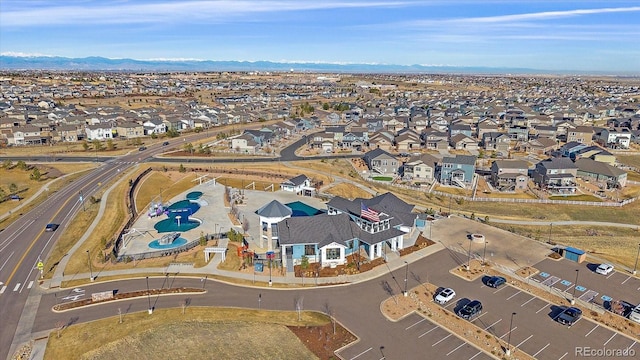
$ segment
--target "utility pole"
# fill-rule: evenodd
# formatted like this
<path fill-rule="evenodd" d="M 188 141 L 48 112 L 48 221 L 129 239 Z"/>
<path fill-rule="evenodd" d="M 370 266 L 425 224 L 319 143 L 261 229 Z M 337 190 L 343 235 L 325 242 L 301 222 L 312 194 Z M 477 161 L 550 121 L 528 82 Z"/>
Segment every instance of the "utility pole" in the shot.
<path fill-rule="evenodd" d="M 92 272 L 92 268 L 90 254 L 89 250 L 86 250 L 86 251 L 88 258 L 88 262 L 90 270 L 90 281 L 94 282 L 94 278 Z"/>
<path fill-rule="evenodd" d="M 405 265 L 406 270 L 405 268 L 404 290 L 404 296 L 406 297 L 408 294 L 408 288 L 407 290 L 408 282 L 408 267 L 409 265 L 407 261 L 404 261 Z"/>

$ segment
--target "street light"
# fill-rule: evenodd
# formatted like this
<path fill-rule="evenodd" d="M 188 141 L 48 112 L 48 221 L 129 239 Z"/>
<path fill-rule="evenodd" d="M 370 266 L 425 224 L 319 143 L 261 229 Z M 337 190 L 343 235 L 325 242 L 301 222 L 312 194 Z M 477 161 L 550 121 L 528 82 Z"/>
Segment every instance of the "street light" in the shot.
<path fill-rule="evenodd" d="M 86 250 L 86 251 L 88 258 L 88 262 L 90 270 L 90 281 L 94 281 L 94 278 L 92 272 L 92 267 L 90 258 L 90 254 L 89 250 Z"/>
<path fill-rule="evenodd" d="M 146 278 L 147 291 L 148 301 L 148 314 L 150 314 L 150 316 L 153 312 L 153 310 L 151 306 L 150 299 L 149 284 L 148 275 Z"/>
<path fill-rule="evenodd" d="M 470 238 L 469 242 L 468 257 L 467 267 L 467 271 L 470 271 L 470 266 L 471 250 L 472 241 Z"/>
<path fill-rule="evenodd" d="M 551 244 L 551 239 L 552 229 L 553 223 L 550 223 L 549 236 L 548 240 L 548 244 Z"/>
<path fill-rule="evenodd" d="M 404 262 L 406 266 L 404 284 L 405 284 L 404 291 L 404 296 L 406 297 L 408 294 L 407 286 L 408 284 L 408 265 L 409 265 L 407 261 L 404 261 Z"/>
<path fill-rule="evenodd" d="M 579 269 L 576 269 L 576 280 L 575 280 L 573 292 L 571 301 L 571 305 L 574 305 L 575 303 L 575 295 L 578 281 Z"/>
<path fill-rule="evenodd" d="M 638 262 L 638 258 L 640 255 L 640 244 L 638 244 L 638 251 L 635 262 L 633 273 L 633 275 L 636 275 L 636 273 Z"/>
<path fill-rule="evenodd" d="M 258 299 L 259 309 L 261 309 L 261 292 L 258 296 Z"/>
<path fill-rule="evenodd" d="M 515 314 L 516 316 L 516 312 L 512 312 L 511 316 L 509 334 L 508 336 L 507 347 L 505 351 L 506 356 L 510 356 L 511 351 L 510 346 L 510 340 L 511 334 L 513 327 L 513 319 Z"/>
<path fill-rule="evenodd" d="M 484 244 L 483 257 L 482 266 L 485 266 L 485 260 L 486 252 L 486 248 L 488 243 L 485 239 Z"/>

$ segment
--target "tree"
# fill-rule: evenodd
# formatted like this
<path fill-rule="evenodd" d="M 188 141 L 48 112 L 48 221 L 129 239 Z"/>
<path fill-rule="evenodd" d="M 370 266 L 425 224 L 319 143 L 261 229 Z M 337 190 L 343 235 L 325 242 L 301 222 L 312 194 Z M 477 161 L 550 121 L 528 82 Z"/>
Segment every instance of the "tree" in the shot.
<path fill-rule="evenodd" d="M 21 170 L 27 170 L 28 168 L 27 164 L 22 160 L 21 160 L 17 162 L 16 167 Z"/>
<path fill-rule="evenodd" d="M 11 183 L 9 186 L 9 190 L 12 194 L 16 192 L 17 192 L 18 188 L 18 187 L 15 183 Z"/>
<path fill-rule="evenodd" d="M 184 144 L 183 148 L 185 152 L 193 153 L 194 147 L 192 143 L 190 142 L 185 144 Z"/>
<path fill-rule="evenodd" d="M 101 141 L 97 139 L 96 139 L 92 141 L 93 149 L 96 151 L 101 151 L 103 150 L 103 146 Z"/>
<path fill-rule="evenodd" d="M 203 232 L 201 230 L 199 241 L 199 245 L 202 246 L 206 246 L 207 242 L 207 240 Z"/>
<path fill-rule="evenodd" d="M 42 175 L 38 168 L 34 168 L 32 173 L 30 174 L 30 178 L 31 180 L 40 181 L 42 176 Z"/>
<path fill-rule="evenodd" d="M 84 151 L 88 151 L 89 147 L 90 147 L 87 141 L 85 141 L 87 140 L 83 141 L 82 146 L 84 150 Z"/>
<path fill-rule="evenodd" d="M 250 223 L 247 217 L 244 217 L 242 225 L 242 230 L 243 228 L 244 233 L 247 233 L 250 227 Z"/>
<path fill-rule="evenodd" d="M 115 145 L 112 139 L 108 139 L 106 145 L 106 147 L 108 151 L 112 151 L 115 150 Z"/>
<path fill-rule="evenodd" d="M 64 328 L 66 324 L 62 321 L 57 321 L 59 322 L 56 322 L 55 326 L 57 330 L 57 338 L 60 338 L 61 334 L 61 332 Z"/>
<path fill-rule="evenodd" d="M 13 164 L 11 160 L 9 159 L 5 160 L 4 161 L 2 167 L 7 170 L 13 167 Z"/>
<path fill-rule="evenodd" d="M 323 103 L 322 106 L 323 110 L 329 110 L 330 106 L 327 102 Z"/>
<path fill-rule="evenodd" d="M 6 197 L 6 193 L 5 190 L 0 187 L 0 202 Z"/>
<path fill-rule="evenodd" d="M 186 169 L 183 164 L 180 164 L 178 172 L 179 171 L 181 173 L 187 172 L 186 171 Z"/>

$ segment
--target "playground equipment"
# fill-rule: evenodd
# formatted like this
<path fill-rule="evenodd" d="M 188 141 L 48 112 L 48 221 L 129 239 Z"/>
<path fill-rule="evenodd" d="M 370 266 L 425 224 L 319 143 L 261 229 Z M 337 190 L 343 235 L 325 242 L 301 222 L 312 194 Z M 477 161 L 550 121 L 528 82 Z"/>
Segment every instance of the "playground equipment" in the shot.
<path fill-rule="evenodd" d="M 148 214 L 149 218 L 151 218 L 159 216 L 166 213 L 166 210 L 164 206 L 161 202 L 157 202 L 157 203 L 152 202 L 151 206 L 149 208 Z"/>
<path fill-rule="evenodd" d="M 173 233 L 166 234 L 161 237 L 158 241 L 158 244 L 161 245 L 169 245 L 173 243 L 180 235 L 178 232 L 171 232 Z"/>

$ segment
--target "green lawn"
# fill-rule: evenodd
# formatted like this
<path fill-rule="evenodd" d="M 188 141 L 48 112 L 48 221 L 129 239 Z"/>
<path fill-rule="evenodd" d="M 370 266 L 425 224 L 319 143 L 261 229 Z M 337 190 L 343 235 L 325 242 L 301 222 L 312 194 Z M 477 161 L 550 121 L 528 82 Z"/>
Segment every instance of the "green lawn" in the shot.
<path fill-rule="evenodd" d="M 371 178 L 374 180 L 381 181 L 392 181 L 393 179 L 392 177 L 384 176 L 376 176 Z"/>

